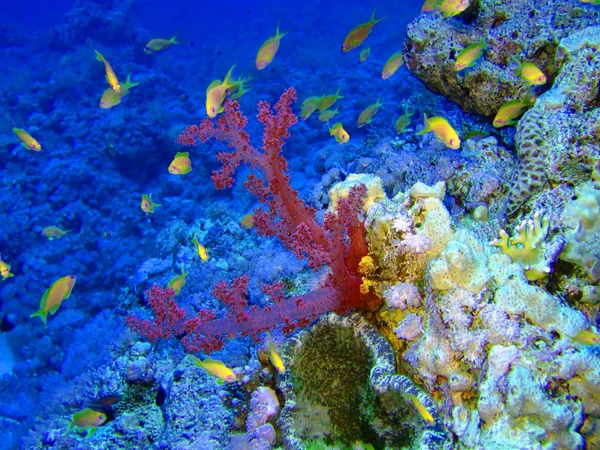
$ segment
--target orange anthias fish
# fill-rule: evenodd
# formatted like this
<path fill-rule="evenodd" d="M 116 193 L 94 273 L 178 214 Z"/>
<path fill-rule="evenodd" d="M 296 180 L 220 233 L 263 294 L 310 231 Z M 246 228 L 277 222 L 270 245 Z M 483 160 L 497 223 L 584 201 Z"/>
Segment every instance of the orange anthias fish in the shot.
<path fill-rule="evenodd" d="M 531 94 L 527 94 L 523 99 L 513 100 L 506 103 L 499 109 L 493 121 L 493 128 L 500 128 L 508 125 L 513 125 L 516 123 L 515 119 L 520 116 L 524 108 L 532 106 L 535 102 L 535 98 Z"/>
<path fill-rule="evenodd" d="M 375 10 L 374 10 L 370 19 L 369 22 L 364 23 L 357 26 L 350 31 L 344 40 L 342 47 L 342 52 L 347 52 L 361 45 L 364 40 L 368 37 L 372 30 L 373 26 L 380 22 L 384 18 L 375 19 Z"/>
<path fill-rule="evenodd" d="M 271 62 L 276 54 L 279 48 L 280 42 L 282 37 L 289 33 L 288 32 L 280 33 L 279 28 L 279 24 L 277 24 L 276 33 L 275 35 L 267 39 L 260 48 L 257 54 L 256 59 L 256 66 L 257 70 L 261 70 L 268 66 Z"/>
<path fill-rule="evenodd" d="M 114 71 L 108 61 L 104 58 L 102 54 L 96 50 L 95 50 L 90 41 L 90 45 L 94 51 L 96 55 L 96 59 L 104 64 L 106 76 L 106 79 L 109 85 L 115 92 L 120 93 L 121 91 L 121 87 L 117 77 Z"/>
<path fill-rule="evenodd" d="M 386 62 L 382 71 L 382 79 L 387 79 L 394 75 L 397 71 L 403 64 L 403 59 L 402 52 L 398 51 L 391 56 Z"/>
<path fill-rule="evenodd" d="M 379 97 L 375 103 L 368 106 L 363 110 L 359 116 L 358 121 L 358 127 L 360 128 L 370 123 L 380 107 L 384 104 L 380 102 L 380 98 Z"/>
<path fill-rule="evenodd" d="M 424 4 L 423 4 L 421 9 L 421 13 L 426 12 L 432 12 L 436 10 L 439 6 L 440 1 L 444 1 L 442 0 L 425 0 Z"/>
<path fill-rule="evenodd" d="M 240 224 L 241 228 L 245 229 L 249 229 L 253 227 L 254 225 L 254 212 L 252 212 L 247 214 L 240 220 Z"/>
<path fill-rule="evenodd" d="M 73 428 L 77 428 L 79 430 L 83 430 L 87 429 L 86 437 L 90 436 L 96 431 L 97 427 L 101 425 L 106 421 L 107 417 L 105 413 L 88 408 L 86 408 L 72 415 L 72 420 L 67 432 Z"/>
<path fill-rule="evenodd" d="M 343 127 L 343 126 L 340 121 L 329 128 L 330 134 L 330 136 L 334 136 L 336 140 L 339 144 L 343 144 L 349 141 L 350 137 L 350 136 Z"/>
<path fill-rule="evenodd" d="M 0 258 L 0 276 L 2 277 L 2 281 L 6 280 L 6 279 L 14 276 L 15 275 L 10 272 L 11 266 L 2 260 Z"/>
<path fill-rule="evenodd" d="M 158 206 L 162 206 L 160 205 L 162 204 L 154 203 L 152 199 L 152 194 L 142 194 L 141 208 L 146 214 L 153 213 L 154 213 L 154 208 Z"/>
<path fill-rule="evenodd" d="M 460 51 L 456 58 L 455 65 L 455 69 L 457 72 L 462 70 L 468 67 L 472 67 L 475 61 L 480 58 L 483 54 L 483 50 L 488 47 L 483 37 L 479 42 L 473 43 L 469 45 Z"/>
<path fill-rule="evenodd" d="M 515 70 L 515 75 L 519 76 L 524 81 L 530 85 L 542 85 L 546 83 L 547 79 L 545 75 L 541 71 L 535 64 L 527 61 L 521 61 L 513 56 L 513 60 L 519 65 Z"/>
<path fill-rule="evenodd" d="M 340 89 L 341 91 L 341 85 L 336 92 L 335 94 L 323 96 L 319 98 L 318 105 L 317 107 L 320 112 L 322 112 L 326 110 L 332 106 L 339 99 L 345 98 L 343 96 L 339 95 Z"/>
<path fill-rule="evenodd" d="M 433 117 L 429 119 L 427 117 L 424 113 L 424 129 L 418 132 L 417 134 L 422 135 L 428 132 L 433 131 L 436 137 L 443 142 L 446 146 L 455 150 L 459 148 L 461 143 L 458 135 L 449 123 L 443 118 L 439 116 Z"/>
<path fill-rule="evenodd" d="M 12 130 L 21 142 L 22 146 L 29 150 L 37 151 L 41 151 L 42 148 L 39 142 L 34 138 L 25 130 L 19 128 L 13 127 Z"/>
<path fill-rule="evenodd" d="M 582 329 L 578 331 L 574 336 L 570 336 L 572 340 L 580 344 L 585 345 L 596 345 L 600 344 L 600 337 L 595 333 L 589 330 Z"/>
<path fill-rule="evenodd" d="M 153 54 L 161 52 L 166 50 L 173 45 L 181 44 L 176 40 L 176 34 L 172 38 L 168 39 L 158 38 L 150 40 L 146 45 L 143 51 L 148 54 Z"/>
<path fill-rule="evenodd" d="M 124 97 L 128 94 L 130 88 L 137 86 L 140 83 L 135 83 L 131 81 L 131 74 L 128 74 L 126 81 L 121 87 L 120 92 L 116 92 L 110 87 L 105 90 L 100 100 L 99 105 L 100 109 L 109 109 L 119 104 Z"/>
<path fill-rule="evenodd" d="M 70 296 L 76 281 L 76 276 L 70 275 L 61 278 L 54 282 L 45 292 L 40 301 L 40 310 L 30 315 L 30 317 L 34 317 L 39 316 L 45 325 L 47 324 L 47 315 L 49 314 L 54 315 L 59 308 L 63 300 L 67 299 Z"/>
<path fill-rule="evenodd" d="M 395 128 L 396 134 L 400 134 L 404 132 L 406 127 L 410 125 L 411 122 L 410 117 L 415 113 L 411 111 L 412 112 L 407 112 L 399 117 L 396 121 L 395 124 Z"/>
<path fill-rule="evenodd" d="M 360 52 L 359 57 L 359 64 L 363 64 L 367 60 L 370 55 L 370 51 L 371 51 L 370 47 L 367 47 Z"/>
<path fill-rule="evenodd" d="M 470 5 L 469 0 L 443 0 L 438 9 L 443 13 L 445 17 L 452 17 L 459 14 L 467 9 Z"/>
<path fill-rule="evenodd" d="M 414 395 L 410 394 L 406 394 L 406 397 L 413 402 L 414 405 L 424 420 L 430 425 L 434 425 L 435 421 L 433 417 L 429 411 L 425 407 L 419 399 Z"/>
<path fill-rule="evenodd" d="M 336 109 L 329 109 L 324 111 L 319 114 L 318 119 L 318 120 L 322 122 L 326 122 L 331 119 L 336 115 L 340 112 L 339 111 L 337 107 Z"/>
<path fill-rule="evenodd" d="M 314 96 L 308 98 L 302 103 L 300 116 L 302 120 L 308 119 L 315 111 L 318 107 L 319 102 L 321 97 Z"/>
<path fill-rule="evenodd" d="M 222 104 L 229 89 L 234 86 L 232 79 L 232 73 L 235 65 L 230 68 L 222 83 L 220 79 L 218 79 L 211 82 L 206 91 L 206 112 L 209 117 L 212 118 L 216 117 L 219 113 L 223 111 Z"/>
<path fill-rule="evenodd" d="M 168 286 L 169 287 L 175 291 L 175 295 L 178 295 L 185 284 L 186 282 L 186 276 L 189 274 L 183 270 L 185 269 L 182 269 L 182 273 L 179 275 L 175 276 L 169 281 Z"/>
<path fill-rule="evenodd" d="M 42 233 L 42 235 L 46 237 L 50 240 L 59 239 L 65 236 L 70 230 L 62 230 L 61 228 L 54 226 L 48 226 L 43 229 L 41 233 Z"/>
<path fill-rule="evenodd" d="M 168 170 L 169 174 L 182 175 L 188 174 L 192 170 L 191 163 L 188 152 L 178 152 L 169 166 Z"/>
<path fill-rule="evenodd" d="M 286 370 L 283 360 L 277 351 L 272 341 L 269 333 L 269 359 L 271 363 L 275 368 L 279 374 L 284 374 Z"/>

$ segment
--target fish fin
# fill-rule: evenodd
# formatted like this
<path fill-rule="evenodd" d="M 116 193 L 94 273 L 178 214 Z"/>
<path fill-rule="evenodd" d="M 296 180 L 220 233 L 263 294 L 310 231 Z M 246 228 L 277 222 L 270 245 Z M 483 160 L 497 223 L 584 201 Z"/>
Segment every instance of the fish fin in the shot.
<path fill-rule="evenodd" d="M 175 156 L 176 157 L 187 157 L 189 156 L 189 152 L 177 152 Z"/>
<path fill-rule="evenodd" d="M 233 71 L 236 66 L 237 65 L 233 65 L 229 70 L 224 79 L 223 84 L 228 88 L 234 85 L 234 84 L 231 80 Z"/>
<path fill-rule="evenodd" d="M 85 438 L 87 438 L 91 436 L 96 432 L 97 428 L 98 427 L 90 427 L 88 430 L 87 434 L 86 434 Z"/>
<path fill-rule="evenodd" d="M 221 84 L 221 80 L 219 79 L 215 79 L 217 80 L 212 81 L 209 85 L 207 89 L 207 91 L 212 89 Z"/>
<path fill-rule="evenodd" d="M 417 133 L 419 135 L 423 135 L 432 130 L 426 115 L 426 113 L 423 114 L 425 128 Z"/>
<path fill-rule="evenodd" d="M 35 317 L 40 317 L 40 318 L 46 327 L 47 323 L 47 313 L 42 309 L 40 309 L 40 310 L 30 315 L 30 318 Z"/>

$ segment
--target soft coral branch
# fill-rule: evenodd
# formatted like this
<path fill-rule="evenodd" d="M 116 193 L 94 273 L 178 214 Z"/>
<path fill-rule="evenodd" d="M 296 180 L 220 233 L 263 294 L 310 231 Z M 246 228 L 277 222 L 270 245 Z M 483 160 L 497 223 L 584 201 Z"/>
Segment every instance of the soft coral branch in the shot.
<path fill-rule="evenodd" d="M 177 138 L 180 144 L 192 146 L 215 139 L 225 143 L 233 150 L 219 152 L 217 156 L 223 166 L 211 175 L 216 189 L 230 188 L 233 184 L 236 170 L 243 163 L 262 174 L 251 173 L 244 184 L 263 206 L 255 210 L 254 225 L 260 235 L 275 236 L 299 258 L 306 258 L 310 266 L 317 269 L 327 264 L 331 270 L 323 287 L 305 295 L 281 301 L 280 286 L 264 291 L 276 301 L 274 305 L 261 309 L 247 309 L 246 298 L 248 280 L 246 276 L 235 279 L 231 285 L 221 281 L 215 288 L 214 295 L 228 306 L 231 313 L 228 317 L 212 320 L 187 320 L 183 329 L 183 342 L 187 349 L 210 348 L 222 343 L 222 336 L 238 333 L 251 334 L 278 326 L 289 332 L 294 326 L 306 324 L 318 315 L 329 311 L 344 312 L 350 309 L 374 310 L 380 306 L 381 301 L 373 292 L 361 293 L 360 287 L 362 279 L 358 271 L 359 262 L 368 252 L 361 215 L 362 200 L 366 193 L 366 186 L 353 187 L 347 198 L 339 199 L 335 212 L 327 212 L 323 226 L 317 222 L 314 210 L 304 203 L 290 184 L 287 161 L 282 154 L 282 148 L 289 135 L 289 129 L 298 121 L 290 106 L 296 99 L 295 89 L 288 88 L 273 108 L 267 102 L 259 102 L 258 117 L 264 128 L 261 151 L 252 146 L 245 128 L 247 120 L 241 112 L 237 102 L 225 101 L 224 111 L 216 122 L 206 118 L 200 125 L 191 125 Z M 136 331 L 144 333 L 147 329 L 137 325 Z"/>

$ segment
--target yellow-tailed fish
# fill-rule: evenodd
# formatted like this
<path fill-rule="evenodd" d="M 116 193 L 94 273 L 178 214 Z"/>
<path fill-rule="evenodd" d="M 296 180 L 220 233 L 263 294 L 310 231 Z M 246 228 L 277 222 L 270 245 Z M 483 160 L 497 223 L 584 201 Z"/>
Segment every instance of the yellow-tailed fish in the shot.
<path fill-rule="evenodd" d="M 540 69 L 533 63 L 526 61 L 522 61 L 514 57 L 512 58 L 518 65 L 515 71 L 515 75 L 519 76 L 526 83 L 530 85 L 542 85 L 546 83 L 547 79 Z"/>
<path fill-rule="evenodd" d="M 370 123 L 380 107 L 384 104 L 380 102 L 380 98 L 379 97 L 375 103 L 368 106 L 363 110 L 359 116 L 358 121 L 358 127 L 360 128 Z"/>
<path fill-rule="evenodd" d="M 146 45 L 143 51 L 148 54 L 153 54 L 161 52 L 166 50 L 173 45 L 176 45 L 180 43 L 176 39 L 176 35 L 175 35 L 169 39 L 158 38 L 150 40 Z"/>
<path fill-rule="evenodd" d="M 249 76 L 245 78 L 243 77 L 236 79 L 231 79 L 232 86 L 228 89 L 228 93 L 229 97 L 233 100 L 238 100 L 246 93 L 251 89 L 246 87 L 246 83 L 250 81 L 253 77 Z"/>
<path fill-rule="evenodd" d="M 257 70 L 261 70 L 268 66 L 273 59 L 279 48 L 280 42 L 282 37 L 286 35 L 289 32 L 280 33 L 279 28 L 279 24 L 277 24 L 276 33 L 275 35 L 267 39 L 260 48 L 257 54 L 256 59 L 256 66 Z"/>
<path fill-rule="evenodd" d="M 481 57 L 484 49 L 488 46 L 483 37 L 479 42 L 473 43 L 469 45 L 459 52 L 456 58 L 455 65 L 455 69 L 457 72 L 462 70 L 468 67 L 472 67 L 475 61 Z"/>
<path fill-rule="evenodd" d="M 413 113 L 415 112 L 407 112 L 399 117 L 396 121 L 395 124 L 395 128 L 396 134 L 400 134 L 404 132 L 406 127 L 410 125 L 411 122 L 410 117 L 415 114 Z"/>
<path fill-rule="evenodd" d="M 454 149 L 458 149 L 461 143 L 458 135 L 454 129 L 444 118 L 437 116 L 428 119 L 424 112 L 424 129 L 418 132 L 417 134 L 422 135 L 428 132 L 433 131 L 436 137 L 444 143 L 448 147 Z"/>
<path fill-rule="evenodd" d="M 209 117 L 212 118 L 216 117 L 218 113 L 223 112 L 222 104 L 229 89 L 234 85 L 232 81 L 232 73 L 235 65 L 230 68 L 222 83 L 220 79 L 218 79 L 211 82 L 206 91 L 206 112 Z"/>
<path fill-rule="evenodd" d="M 340 99 L 344 98 L 343 96 L 339 95 L 340 89 L 341 91 L 341 85 L 336 92 L 336 94 L 323 96 L 319 98 L 318 106 L 317 107 L 320 112 L 324 111 L 331 107 L 338 99 Z"/>
<path fill-rule="evenodd" d="M 70 230 L 64 230 L 56 226 L 48 226 L 43 229 L 41 233 L 42 233 L 42 235 L 46 237 L 51 241 L 55 239 L 59 239 L 65 236 Z"/>
<path fill-rule="evenodd" d="M 96 59 L 104 64 L 106 76 L 106 79 L 109 85 L 115 92 L 120 93 L 121 91 L 121 87 L 117 77 L 114 71 L 109 63 L 100 52 L 98 52 L 92 45 L 92 48 L 96 55 Z M 91 47 L 91 41 L 90 44 Z"/>
<path fill-rule="evenodd" d="M 536 99 L 531 94 L 527 94 L 524 98 L 510 101 L 501 106 L 496 115 L 493 121 L 493 127 L 498 128 L 513 125 L 517 122 L 515 119 L 521 115 L 524 109 L 533 105 Z"/>
<path fill-rule="evenodd" d="M 580 2 L 585 3 L 591 4 L 594 5 L 600 5 L 600 0 L 579 0 Z"/>
<path fill-rule="evenodd" d="M 221 361 L 215 360 L 208 358 L 203 361 L 193 355 L 188 354 L 187 357 L 191 359 L 194 365 L 204 369 L 207 373 L 218 378 L 218 383 L 221 384 L 224 382 L 235 382 L 237 378 L 234 372 L 229 368 Z"/>
<path fill-rule="evenodd" d="M 417 397 L 411 394 L 406 394 L 406 397 L 413 402 L 414 405 L 420 414 L 427 423 L 431 425 L 435 425 L 435 421 L 433 417 L 429 411 L 428 411 Z"/>
<path fill-rule="evenodd" d="M 47 314 L 53 315 L 57 312 L 63 300 L 67 299 L 70 295 L 75 284 L 76 277 L 72 275 L 68 275 L 57 280 L 46 290 L 40 301 L 40 310 L 30 315 L 30 317 L 34 317 L 39 316 L 45 325 L 47 324 Z"/>
<path fill-rule="evenodd" d="M 5 262 L 1 259 L 0 258 L 0 277 L 1 275 L 3 281 L 9 278 L 14 276 L 14 274 L 10 272 L 11 266 Z M 0 257 L 1 258 L 1 254 Z"/>
<path fill-rule="evenodd" d="M 368 58 L 370 55 L 370 51 L 371 51 L 370 47 L 367 47 L 360 52 L 359 57 L 359 64 L 363 64 Z"/>
<path fill-rule="evenodd" d="M 349 141 L 350 137 L 350 136 L 343 127 L 343 125 L 339 122 L 330 127 L 329 130 L 330 132 L 330 136 L 334 136 L 336 140 L 339 144 L 343 144 Z"/>
<path fill-rule="evenodd" d="M 397 71 L 403 64 L 403 59 L 402 52 L 398 51 L 391 56 L 390 57 L 385 64 L 382 71 L 382 79 L 387 79 L 394 75 Z"/>
<path fill-rule="evenodd" d="M 194 235 L 192 242 L 193 242 L 196 248 L 197 252 L 198 255 L 203 262 L 207 262 L 209 259 L 209 255 L 206 248 L 201 244 L 199 242 L 196 236 Z"/>
<path fill-rule="evenodd" d="M 128 74 L 126 81 L 121 86 L 120 92 L 116 92 L 110 87 L 105 90 L 100 100 L 99 105 L 100 109 L 109 109 L 119 104 L 124 97 L 129 93 L 129 89 L 136 86 L 140 84 L 131 81 L 131 74 Z"/>
<path fill-rule="evenodd" d="M 254 212 L 252 212 L 247 214 L 240 220 L 240 224 L 241 228 L 245 229 L 249 229 L 253 227 L 254 225 Z"/>
<path fill-rule="evenodd" d="M 470 4 L 469 0 L 445 0 L 439 5 L 439 10 L 443 13 L 445 17 L 451 17 L 459 14 L 468 8 Z"/>
<path fill-rule="evenodd" d="M 269 359 L 271 363 L 275 368 L 279 374 L 284 374 L 286 369 L 283 361 L 281 357 L 276 350 L 269 334 Z"/>
<path fill-rule="evenodd" d="M 593 332 L 588 330 L 583 329 L 578 331 L 575 335 L 569 337 L 576 342 L 583 345 L 595 345 L 600 344 L 600 338 L 597 334 Z"/>
<path fill-rule="evenodd" d="M 321 97 L 314 96 L 308 98 L 302 103 L 300 116 L 302 120 L 308 119 L 317 108 Z"/>
<path fill-rule="evenodd" d="M 152 194 L 142 194 L 141 208 L 146 214 L 153 213 L 154 213 L 154 208 L 162 205 L 157 203 L 153 202 L 152 198 Z"/>
<path fill-rule="evenodd" d="M 440 5 L 440 0 L 425 0 L 424 4 L 423 4 L 421 9 L 421 13 L 426 12 L 432 12 L 436 10 Z"/>
<path fill-rule="evenodd" d="M 334 109 L 335 110 L 329 109 L 324 111 L 319 114 L 318 119 L 319 121 L 326 122 L 331 119 L 336 115 L 340 112 L 339 111 L 338 108 Z"/>
<path fill-rule="evenodd" d="M 384 18 L 375 19 L 375 9 L 369 21 L 359 25 L 352 29 L 348 34 L 344 40 L 342 46 L 342 51 L 347 52 L 361 45 L 364 40 L 368 37 L 372 30 L 373 26 L 380 22 Z"/>
<path fill-rule="evenodd" d="M 168 170 L 169 174 L 182 175 L 188 174 L 192 170 L 191 163 L 188 152 L 178 152 L 169 166 Z"/>
<path fill-rule="evenodd" d="M 106 421 L 107 417 L 105 413 L 88 408 L 86 408 L 74 414 L 73 413 L 71 422 L 67 432 L 74 428 L 81 430 L 87 429 L 86 437 L 91 436 L 96 431 L 97 427 L 101 425 Z"/>
<path fill-rule="evenodd" d="M 42 148 L 39 142 L 34 138 L 25 130 L 19 128 L 13 127 L 12 130 L 17 137 L 18 137 L 21 142 L 22 146 L 29 150 L 36 151 L 40 151 Z"/>
<path fill-rule="evenodd" d="M 182 273 L 179 275 L 175 276 L 169 281 L 168 286 L 169 287 L 175 291 L 175 295 L 178 295 L 185 284 L 186 282 L 186 276 L 189 274 L 183 269 L 182 268 Z"/>

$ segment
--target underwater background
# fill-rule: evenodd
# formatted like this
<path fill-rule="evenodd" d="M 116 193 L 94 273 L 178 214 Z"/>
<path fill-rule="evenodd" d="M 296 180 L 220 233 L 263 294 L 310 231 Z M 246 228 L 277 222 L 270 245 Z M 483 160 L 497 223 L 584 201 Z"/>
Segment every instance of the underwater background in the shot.
<path fill-rule="evenodd" d="M 600 7 L 598 0 L 494 0 L 220 2 L 83 0 L 3 3 L 0 19 L 0 412 L 0 449 L 600 449 Z"/>

